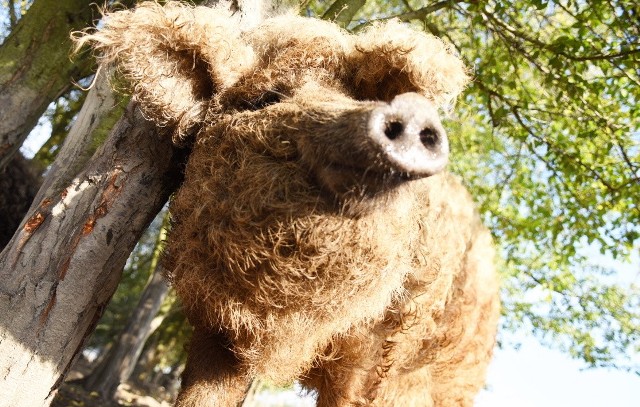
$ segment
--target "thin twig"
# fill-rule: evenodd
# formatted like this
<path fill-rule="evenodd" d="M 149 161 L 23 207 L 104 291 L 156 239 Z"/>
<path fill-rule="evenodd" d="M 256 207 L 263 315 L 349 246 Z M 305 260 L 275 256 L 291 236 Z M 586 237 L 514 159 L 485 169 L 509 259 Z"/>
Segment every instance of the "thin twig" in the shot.
<path fill-rule="evenodd" d="M 441 9 L 463 2 L 469 2 L 466 0 L 444 0 L 416 10 L 412 10 L 405 13 L 395 15 L 367 21 L 354 27 L 352 31 L 356 32 L 375 22 L 384 21 L 396 18 L 402 21 L 423 20 L 430 14 Z"/>

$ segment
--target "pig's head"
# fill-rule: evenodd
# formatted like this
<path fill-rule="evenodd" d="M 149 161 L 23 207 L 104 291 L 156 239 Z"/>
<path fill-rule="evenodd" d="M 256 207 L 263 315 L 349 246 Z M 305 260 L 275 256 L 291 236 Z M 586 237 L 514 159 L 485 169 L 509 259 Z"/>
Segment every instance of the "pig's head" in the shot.
<path fill-rule="evenodd" d="M 222 11 L 203 7 L 191 8 L 170 3 L 164 7 L 145 2 L 135 10 L 113 13 L 107 18 L 105 28 L 86 39 L 93 42 L 106 60 L 114 61 L 147 117 L 159 126 L 171 129 L 175 143 L 211 143 L 221 148 L 231 143 L 230 149 L 249 149 L 256 165 L 264 160 L 282 164 L 288 172 L 294 170 L 308 178 L 321 192 L 343 201 L 353 198 L 361 200 L 377 196 L 409 181 L 438 173 L 446 166 L 449 151 L 447 137 L 438 117 L 438 109 L 447 108 L 466 83 L 467 77 L 462 63 L 442 41 L 393 21 L 372 26 L 359 35 L 352 35 L 327 22 L 292 16 L 275 18 L 250 31 L 240 32 L 238 21 Z"/>
<path fill-rule="evenodd" d="M 276 17 L 249 31 L 239 31 L 239 21 L 220 10 L 167 3 L 142 2 L 135 10 L 112 13 L 98 32 L 82 37 L 97 49 L 106 62 L 112 62 L 149 120 L 172 134 L 174 143 L 192 145 L 183 183 L 170 206 L 173 223 L 164 263 L 192 321 L 201 319 L 235 333 L 245 332 L 256 343 L 262 341 L 262 352 L 277 352 L 276 342 L 254 337 L 271 331 L 263 325 L 278 319 L 269 313 L 309 322 L 320 344 L 336 332 L 345 332 L 354 322 L 382 314 L 394 295 L 400 295 L 406 275 L 419 266 L 423 275 L 437 276 L 440 262 L 425 259 L 440 243 L 424 234 L 448 234 L 445 199 L 452 199 L 444 177 L 429 177 L 445 168 L 449 147 L 436 110 L 449 106 L 468 80 L 463 65 L 442 41 L 393 21 L 373 26 L 355 36 L 330 23 L 293 16 Z M 318 318 L 332 323 L 316 324 Z"/>

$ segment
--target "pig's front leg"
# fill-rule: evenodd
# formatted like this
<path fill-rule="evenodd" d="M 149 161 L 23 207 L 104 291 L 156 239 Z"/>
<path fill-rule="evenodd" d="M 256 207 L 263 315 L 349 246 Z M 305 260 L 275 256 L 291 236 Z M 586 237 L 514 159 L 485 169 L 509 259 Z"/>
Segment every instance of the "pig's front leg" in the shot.
<path fill-rule="evenodd" d="M 212 332 L 199 328 L 195 328 L 188 352 L 188 357 L 185 370 L 182 376 L 182 386 L 175 405 L 177 407 L 230 407 L 240 405 L 243 399 L 250 380 L 246 372 L 241 369 L 238 360 L 230 350 L 228 340 L 220 333 Z"/>
<path fill-rule="evenodd" d="M 334 339 L 329 347 L 325 350 L 324 355 L 317 360 L 313 368 L 304 375 L 301 381 L 304 386 L 310 389 L 314 389 L 318 394 L 317 407 L 357 407 L 372 406 L 378 389 L 377 377 L 375 373 L 380 364 L 379 351 L 384 344 L 384 337 L 368 332 L 359 332 L 353 330 L 348 334 Z"/>

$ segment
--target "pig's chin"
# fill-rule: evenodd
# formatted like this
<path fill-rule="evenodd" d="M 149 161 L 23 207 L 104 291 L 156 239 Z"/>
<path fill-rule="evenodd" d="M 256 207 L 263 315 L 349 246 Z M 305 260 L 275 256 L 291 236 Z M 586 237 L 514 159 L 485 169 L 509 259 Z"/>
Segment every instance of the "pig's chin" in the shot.
<path fill-rule="evenodd" d="M 349 208 L 355 212 L 360 212 L 375 208 L 394 195 L 398 190 L 411 183 L 424 177 L 388 169 L 384 171 L 370 168 L 364 169 L 347 165 L 329 164 L 316 169 L 315 173 L 318 181 L 324 190 L 334 198 L 343 208 Z"/>

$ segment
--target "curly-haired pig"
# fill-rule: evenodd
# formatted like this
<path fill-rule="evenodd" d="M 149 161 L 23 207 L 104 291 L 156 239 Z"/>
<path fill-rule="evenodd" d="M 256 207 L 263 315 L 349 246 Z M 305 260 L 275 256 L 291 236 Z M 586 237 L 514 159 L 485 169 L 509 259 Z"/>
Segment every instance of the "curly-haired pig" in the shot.
<path fill-rule="evenodd" d="M 481 223 L 469 195 L 457 179 L 445 172 L 450 146 L 437 112 L 450 106 L 468 80 L 462 62 L 443 41 L 394 21 L 377 24 L 354 36 L 328 22 L 289 15 L 273 18 L 250 30 L 240 31 L 237 19 L 223 10 L 170 3 L 164 6 L 149 1 L 132 10 L 108 14 L 103 28 L 81 39 L 94 45 L 104 62 L 115 66 L 145 115 L 163 131 L 171 133 L 176 144 L 192 147 L 183 184 L 169 206 L 173 222 L 164 262 L 194 330 L 177 406 L 234 406 L 241 402 L 251 380 L 257 376 L 280 385 L 296 380 L 317 392 L 318 406 L 470 406 L 483 381 L 494 343 L 499 309 L 491 236 Z"/>

